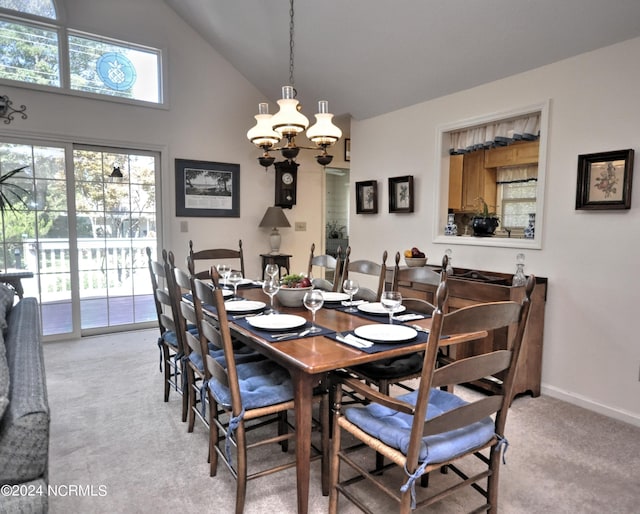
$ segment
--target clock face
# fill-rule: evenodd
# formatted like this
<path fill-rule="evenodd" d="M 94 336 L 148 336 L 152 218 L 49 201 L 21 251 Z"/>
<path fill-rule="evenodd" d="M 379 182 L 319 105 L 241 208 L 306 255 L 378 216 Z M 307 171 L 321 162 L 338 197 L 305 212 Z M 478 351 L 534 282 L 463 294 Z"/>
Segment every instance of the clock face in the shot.
<path fill-rule="evenodd" d="M 282 180 L 284 184 L 289 185 L 293 183 L 293 175 L 290 173 L 284 173 L 282 176 Z"/>

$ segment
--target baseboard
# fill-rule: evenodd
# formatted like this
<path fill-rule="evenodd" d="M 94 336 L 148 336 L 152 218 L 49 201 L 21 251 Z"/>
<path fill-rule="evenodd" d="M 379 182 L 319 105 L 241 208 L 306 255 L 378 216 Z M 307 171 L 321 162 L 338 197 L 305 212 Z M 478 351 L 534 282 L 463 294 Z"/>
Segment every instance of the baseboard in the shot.
<path fill-rule="evenodd" d="M 640 415 L 635 413 L 620 409 L 615 409 L 592 400 L 586 397 L 558 389 L 552 386 L 543 385 L 541 387 L 541 393 L 567 402 L 612 418 L 640 427 Z"/>

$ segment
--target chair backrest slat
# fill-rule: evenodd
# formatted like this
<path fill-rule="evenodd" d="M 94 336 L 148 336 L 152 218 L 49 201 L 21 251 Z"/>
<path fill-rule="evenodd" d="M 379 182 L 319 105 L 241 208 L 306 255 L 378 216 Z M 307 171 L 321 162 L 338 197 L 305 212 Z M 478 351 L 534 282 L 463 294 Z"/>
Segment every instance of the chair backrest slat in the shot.
<path fill-rule="evenodd" d="M 503 395 L 496 395 L 487 397 L 445 413 L 430 420 L 424 424 L 424 429 L 421 436 L 427 436 L 442 433 L 461 428 L 482 420 L 498 411 L 503 404 Z"/>

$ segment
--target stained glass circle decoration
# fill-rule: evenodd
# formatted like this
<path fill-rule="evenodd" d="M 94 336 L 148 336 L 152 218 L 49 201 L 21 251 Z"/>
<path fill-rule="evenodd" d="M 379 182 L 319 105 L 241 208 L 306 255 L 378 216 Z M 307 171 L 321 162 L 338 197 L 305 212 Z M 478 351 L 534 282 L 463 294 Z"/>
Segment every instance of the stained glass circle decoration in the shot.
<path fill-rule="evenodd" d="M 96 66 L 98 75 L 105 85 L 110 88 L 119 91 L 124 91 L 130 89 L 135 82 L 137 77 L 136 71 L 132 62 L 124 54 L 113 52 L 109 52 L 102 55 L 98 60 Z"/>

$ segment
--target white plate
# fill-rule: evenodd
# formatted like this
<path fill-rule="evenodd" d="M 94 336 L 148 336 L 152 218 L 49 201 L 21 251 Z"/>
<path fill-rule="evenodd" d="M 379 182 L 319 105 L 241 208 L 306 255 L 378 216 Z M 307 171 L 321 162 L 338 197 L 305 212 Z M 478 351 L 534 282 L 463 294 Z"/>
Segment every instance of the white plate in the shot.
<path fill-rule="evenodd" d="M 417 336 L 417 331 L 410 327 L 403 325 L 381 324 L 371 324 L 358 327 L 354 330 L 354 334 L 359 337 L 372 341 L 390 343 L 397 343 L 409 341 L 413 339 Z"/>
<path fill-rule="evenodd" d="M 245 285 L 249 285 L 254 283 L 251 279 L 243 278 L 238 282 L 238 287 Z M 233 284 L 224 279 L 219 282 L 222 285 L 233 288 Z"/>
<path fill-rule="evenodd" d="M 231 313 L 244 312 L 253 312 L 261 310 L 266 307 L 266 303 L 259 301 L 238 300 L 234 301 L 229 301 L 225 302 L 225 307 L 227 312 Z"/>
<path fill-rule="evenodd" d="M 252 317 L 247 320 L 249 324 L 255 328 L 272 331 L 284 330 L 296 328 L 303 326 L 306 322 L 306 319 L 300 316 L 287 314 L 271 314 Z"/>
<path fill-rule="evenodd" d="M 384 315 L 388 316 L 389 313 L 384 308 L 380 302 L 375 302 L 371 303 L 366 303 L 358 306 L 357 309 L 368 314 L 377 315 Z M 402 312 L 406 310 L 406 306 L 401 305 L 394 311 L 394 315 Z"/>
<path fill-rule="evenodd" d="M 349 295 L 345 293 L 335 292 L 324 291 L 322 292 L 325 303 L 326 302 L 339 302 L 347 300 L 349 300 Z"/>

